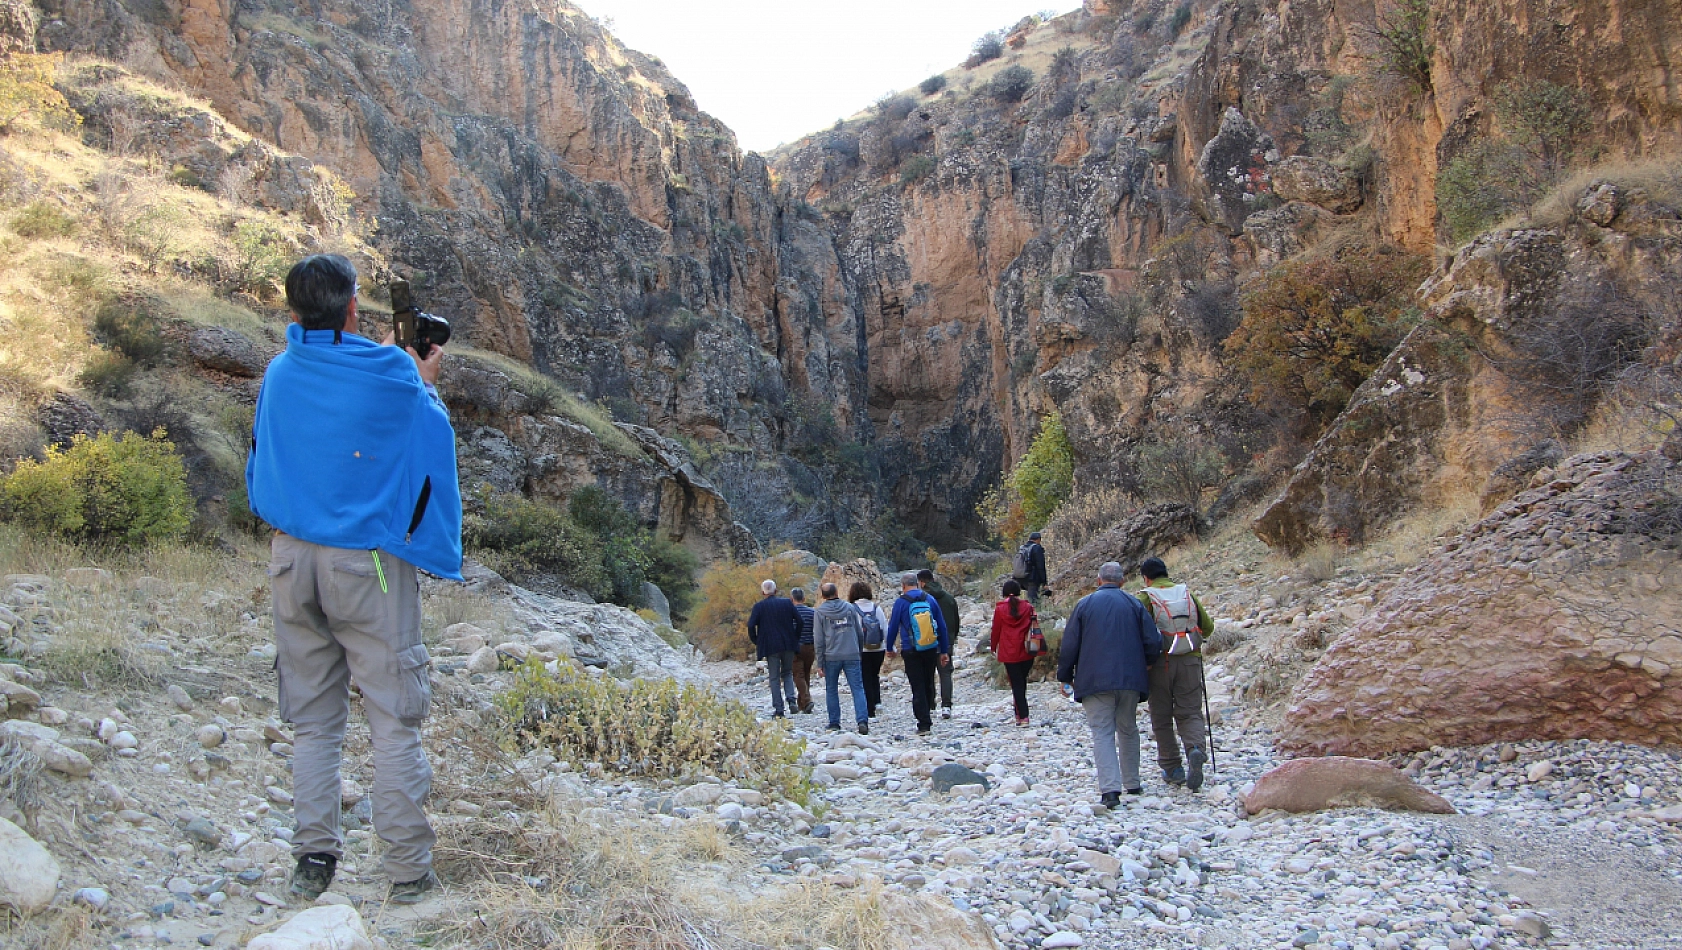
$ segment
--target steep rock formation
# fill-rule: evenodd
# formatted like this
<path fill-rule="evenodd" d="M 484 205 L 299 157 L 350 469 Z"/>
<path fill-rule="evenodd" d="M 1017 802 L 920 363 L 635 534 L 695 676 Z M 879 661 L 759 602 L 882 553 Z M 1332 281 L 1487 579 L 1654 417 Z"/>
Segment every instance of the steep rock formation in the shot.
<path fill-rule="evenodd" d="M 1488 493 L 1509 479 L 1494 472 L 1586 421 L 1601 387 L 1647 346 L 1673 333 L 1678 310 L 1674 291 L 1682 285 L 1682 212 L 1638 188 L 1594 181 L 1572 197 L 1564 219 L 1555 225 L 1500 231 L 1481 237 L 1462 249 L 1421 290 L 1428 318 L 1399 345 L 1292 474 L 1283 492 L 1256 521 L 1254 530 L 1268 544 L 1295 551 L 1322 540 L 1360 542 L 1437 487 Z"/>
<path fill-rule="evenodd" d="M 1677 553 L 1682 470 L 1661 455 L 1606 454 L 1575 457 L 1536 475 L 1530 488 L 1411 568 L 1370 613 L 1334 643 L 1295 690 L 1280 735 L 1281 746 L 1299 753 L 1375 756 L 1430 748 L 1527 739 L 1591 738 L 1655 744 L 1682 743 L 1682 563 Z"/>

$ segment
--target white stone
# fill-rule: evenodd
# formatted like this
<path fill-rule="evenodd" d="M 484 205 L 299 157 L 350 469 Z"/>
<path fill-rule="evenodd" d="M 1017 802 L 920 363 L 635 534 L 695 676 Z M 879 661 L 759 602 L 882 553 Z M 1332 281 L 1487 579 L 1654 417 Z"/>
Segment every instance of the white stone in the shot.
<path fill-rule="evenodd" d="M 61 872 L 59 864 L 46 849 L 10 821 L 0 818 L 0 904 L 7 905 L 26 915 L 46 909 L 55 896 Z"/>
<path fill-rule="evenodd" d="M 226 733 L 221 725 L 213 723 L 201 727 L 197 730 L 195 735 L 198 742 L 203 748 L 210 749 L 220 746 L 226 739 Z"/>
<path fill-rule="evenodd" d="M 981 860 L 979 854 L 973 849 L 966 847 L 959 847 L 948 850 L 944 855 L 945 863 L 949 866 L 960 866 L 977 864 Z"/>
<path fill-rule="evenodd" d="M 469 659 L 466 667 L 469 672 L 476 673 L 487 673 L 496 672 L 499 667 L 499 661 L 496 650 L 492 647 L 486 646 L 474 652 Z"/>
<path fill-rule="evenodd" d="M 1530 765 L 1526 772 L 1526 779 L 1532 783 L 1539 782 L 1551 775 L 1555 767 L 1551 760 L 1543 760 Z"/>
<path fill-rule="evenodd" d="M 1063 930 L 1052 934 L 1041 943 L 1041 948 L 1079 948 L 1085 945 L 1084 939 L 1077 933 L 1071 931 Z"/>
<path fill-rule="evenodd" d="M 329 904 L 308 909 L 296 915 L 276 930 L 256 937 L 247 944 L 246 950 L 374 950 L 374 945 L 369 938 L 364 922 L 353 908 L 342 904 Z"/>
<path fill-rule="evenodd" d="M 691 785 L 677 792 L 673 797 L 674 805 L 690 807 L 711 804 L 719 800 L 722 794 L 722 786 L 716 783 L 704 782 Z"/>
<path fill-rule="evenodd" d="M 109 741 L 110 746 L 114 749 L 120 751 L 127 749 L 134 749 L 138 747 L 139 743 L 137 738 L 133 733 L 126 731 L 118 731 Z"/>

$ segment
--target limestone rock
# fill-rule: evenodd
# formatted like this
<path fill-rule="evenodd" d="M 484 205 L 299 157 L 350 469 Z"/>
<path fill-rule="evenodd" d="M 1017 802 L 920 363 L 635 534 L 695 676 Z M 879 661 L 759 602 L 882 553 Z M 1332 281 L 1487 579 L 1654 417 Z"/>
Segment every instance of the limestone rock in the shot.
<path fill-rule="evenodd" d="M 1405 774 L 1386 763 L 1366 759 L 1332 756 L 1323 758 L 1306 758 L 1288 762 L 1263 775 L 1244 799 L 1244 810 L 1251 815 L 1270 808 L 1297 813 L 1348 807 L 1371 807 L 1452 815 L 1456 811 L 1446 800 L 1418 786 Z"/>
<path fill-rule="evenodd" d="M 1676 534 L 1665 489 L 1679 466 L 1657 452 L 1638 456 L 1607 453 L 1573 457 L 1560 464 L 1545 483 L 1522 493 L 1409 568 L 1361 620 L 1334 642 L 1294 692 L 1280 732 L 1281 747 L 1298 753 L 1376 755 L 1424 748 L 1520 740 L 1593 738 L 1658 745 L 1682 743 L 1682 566 L 1672 545 Z"/>
<path fill-rule="evenodd" d="M 1283 160 L 1270 169 L 1275 192 L 1286 201 L 1300 201 L 1321 207 L 1336 214 L 1347 214 L 1359 209 L 1362 199 L 1359 182 L 1353 175 L 1323 159 L 1305 156 L 1294 156 Z"/>
<path fill-rule="evenodd" d="M 1208 191 L 1213 217 L 1225 222 L 1235 233 L 1241 228 L 1258 196 L 1269 190 L 1269 154 L 1275 149 L 1272 139 L 1235 108 L 1229 107 L 1223 115 L 1216 135 L 1205 143 L 1197 164 L 1197 169 Z"/>
<path fill-rule="evenodd" d="M 955 763 L 948 763 L 935 768 L 931 776 L 931 791 L 938 793 L 948 793 L 958 786 L 977 785 L 988 791 L 992 785 L 985 775 Z"/>
<path fill-rule="evenodd" d="M 1197 530 L 1197 513 L 1189 505 L 1169 503 L 1149 507 L 1134 513 L 1119 524 L 1090 541 L 1055 569 L 1050 578 L 1050 586 L 1055 590 L 1085 589 L 1096 585 L 1098 568 L 1107 561 L 1116 560 L 1128 572 L 1135 572 L 1145 558 L 1162 553 Z"/>
<path fill-rule="evenodd" d="M 246 950 L 374 950 L 374 945 L 359 914 L 350 906 L 339 904 L 327 904 L 302 911 L 275 930 L 252 939 L 246 946 Z"/>
<path fill-rule="evenodd" d="M 51 903 L 55 896 L 61 872 L 56 859 L 43 847 L 10 821 L 0 818 L 0 903 L 27 915 L 41 911 Z"/>
<path fill-rule="evenodd" d="M 244 378 L 256 378 L 262 375 L 272 354 L 261 353 L 248 337 L 234 330 L 222 327 L 202 327 L 191 332 L 187 338 L 187 353 L 197 364 L 205 368 Z"/>

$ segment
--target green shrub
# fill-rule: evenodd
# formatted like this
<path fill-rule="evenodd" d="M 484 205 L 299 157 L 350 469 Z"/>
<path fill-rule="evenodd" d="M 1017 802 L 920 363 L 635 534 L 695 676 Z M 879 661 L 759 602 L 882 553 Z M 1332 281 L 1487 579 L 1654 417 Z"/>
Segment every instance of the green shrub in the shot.
<path fill-rule="evenodd" d="M 7 517 L 31 528 L 71 539 L 136 544 L 179 537 L 190 527 L 194 508 L 181 459 L 160 431 L 148 437 L 128 431 L 117 438 L 106 432 L 92 438 L 78 435 L 68 448 L 49 447 L 44 461 L 23 460 L 0 485 Z"/>
<path fill-rule="evenodd" d="M 1000 58 L 1004 53 L 1004 46 L 1002 34 L 995 32 L 984 35 L 973 44 L 971 55 L 962 63 L 966 69 L 973 69 L 987 62 Z"/>
<path fill-rule="evenodd" d="M 918 155 L 909 159 L 900 168 L 900 184 L 905 185 L 913 185 L 927 178 L 937 168 L 937 163 L 934 158 L 924 155 Z"/>
<path fill-rule="evenodd" d="M 1013 65 L 1005 68 L 991 78 L 980 90 L 983 95 L 1001 104 L 1013 104 L 1019 102 L 1033 86 L 1034 76 L 1031 70 L 1021 65 Z"/>
<path fill-rule="evenodd" d="M 710 774 L 798 802 L 806 801 L 809 778 L 797 763 L 804 746 L 779 725 L 759 721 L 751 709 L 738 701 L 721 698 L 710 690 L 669 680 L 638 680 L 624 686 L 610 677 L 588 674 L 563 665 L 553 675 L 534 659 L 517 671 L 514 684 L 494 700 L 510 722 L 510 742 L 520 750 L 543 748 L 575 764 L 591 762 L 624 774 L 694 781 Z"/>
<path fill-rule="evenodd" d="M 1028 529 L 1043 527 L 1057 509 L 1071 495 L 1073 474 L 1073 450 L 1059 413 L 1054 411 L 1042 420 L 1040 430 L 1027 451 L 998 486 L 985 494 L 977 508 L 977 515 L 997 539 L 1006 540 L 1018 537 Z"/>
<path fill-rule="evenodd" d="M 1191 21 L 1193 13 L 1191 3 L 1185 3 L 1176 8 L 1168 23 L 1168 33 L 1171 38 L 1178 38 Z"/>
<path fill-rule="evenodd" d="M 1591 125 L 1589 109 L 1585 96 L 1577 89 L 1543 81 L 1508 82 L 1499 87 L 1495 99 L 1495 112 L 1507 137 L 1528 152 L 1541 173 L 1551 179 L 1557 177 L 1569 163 L 1581 138 L 1589 132 Z"/>
<path fill-rule="evenodd" d="M 150 302 L 143 298 L 129 297 L 114 297 L 103 302 L 95 312 L 94 328 L 99 337 L 115 351 L 142 367 L 149 367 L 156 364 L 164 354 L 166 346 L 159 322 Z"/>
<path fill-rule="evenodd" d="M 78 376 L 78 382 L 88 390 L 110 398 L 123 398 L 128 392 L 137 370 L 133 361 L 120 353 L 101 351 L 91 356 Z"/>
<path fill-rule="evenodd" d="M 289 241 L 280 229 L 263 221 L 245 220 L 235 226 L 232 240 L 233 250 L 233 275 L 235 287 L 263 299 L 277 295 L 294 257 Z"/>
<path fill-rule="evenodd" d="M 494 494 L 486 490 L 480 494 L 481 510 L 464 515 L 463 532 L 464 547 L 489 567 L 519 583 L 538 575 L 549 575 L 591 592 L 602 589 L 606 582 L 599 555 L 588 533 L 579 528 L 563 508 L 511 494 Z"/>
<path fill-rule="evenodd" d="M 920 92 L 926 96 L 933 95 L 945 89 L 948 84 L 946 77 L 940 74 L 936 74 L 925 79 L 918 86 Z"/>
<path fill-rule="evenodd" d="M 1158 441 L 1145 442 L 1135 451 L 1132 466 L 1142 494 L 1150 502 L 1176 501 L 1200 509 L 1203 489 L 1217 485 L 1223 474 L 1224 460 L 1219 450 L 1195 436 L 1177 436 Z"/>
<path fill-rule="evenodd" d="M 1401 0 L 1396 9 L 1389 17 L 1380 20 L 1373 30 L 1373 36 L 1377 42 L 1384 68 L 1407 80 L 1422 94 L 1432 91 L 1431 62 L 1435 46 L 1430 34 L 1432 23 L 1431 0 Z"/>
<path fill-rule="evenodd" d="M 1458 245 L 1467 242 L 1505 218 L 1526 208 L 1541 192 L 1546 183 L 1534 175 L 1520 147 L 1505 142 L 1481 141 L 1473 144 L 1439 171 L 1435 187 L 1437 209 L 1451 240 Z"/>
<path fill-rule="evenodd" d="M 22 237 L 33 239 L 71 236 L 76 232 L 78 225 L 76 220 L 50 201 L 38 200 L 25 206 L 12 216 L 8 223 L 11 230 Z"/>

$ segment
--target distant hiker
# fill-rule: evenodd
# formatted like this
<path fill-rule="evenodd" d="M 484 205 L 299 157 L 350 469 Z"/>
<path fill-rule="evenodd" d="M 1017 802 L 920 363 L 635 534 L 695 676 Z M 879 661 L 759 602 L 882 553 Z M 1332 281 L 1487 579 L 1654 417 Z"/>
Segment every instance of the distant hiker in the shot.
<path fill-rule="evenodd" d="M 868 735 L 868 704 L 863 684 L 861 652 L 865 631 L 860 611 L 850 603 L 840 600 L 835 583 L 826 582 L 820 585 L 821 605 L 815 610 L 814 639 L 815 653 L 820 676 L 824 677 L 829 730 L 841 729 L 838 691 L 840 675 L 845 674 L 852 697 L 855 723 L 859 734 Z"/>
<path fill-rule="evenodd" d="M 1204 675 L 1201 648 L 1204 639 L 1215 631 L 1212 619 L 1185 585 L 1170 582 L 1164 561 L 1153 557 L 1143 562 L 1140 570 L 1146 586 L 1136 594 L 1150 612 L 1163 640 L 1162 658 L 1151 669 L 1149 709 L 1157 744 L 1158 762 L 1166 782 L 1198 791 L 1203 783 L 1203 766 L 1207 759 L 1208 728 L 1204 718 Z M 1180 741 L 1185 745 L 1185 767 L 1181 761 Z"/>
<path fill-rule="evenodd" d="M 341 760 L 354 678 L 372 739 L 374 823 L 394 903 L 418 903 L 438 882 L 432 871 L 435 836 L 424 810 L 433 774 L 422 745 L 420 726 L 429 714 L 432 696 L 422 631 L 417 569 L 461 581 L 461 520 L 455 433 L 436 388 L 443 347 L 434 347 L 427 357 L 359 335 L 357 271 L 344 256 L 315 254 L 294 265 L 285 280 L 286 302 L 293 315 L 285 351 L 268 365 L 257 400 L 245 484 L 252 511 L 276 529 L 269 568 L 280 718 L 295 724 L 292 778 L 294 870 L 289 889 L 308 903 L 329 889 L 341 857 Z"/>
<path fill-rule="evenodd" d="M 777 596 L 777 584 L 768 578 L 761 583 L 762 598 L 753 608 L 747 623 L 748 638 L 757 647 L 757 657 L 766 661 L 774 718 L 783 718 L 785 714 L 785 697 L 790 706 L 796 702 L 796 690 L 793 671 L 799 644 L 801 620 L 791 599 Z"/>
<path fill-rule="evenodd" d="M 960 618 L 956 600 L 936 581 L 932 570 L 924 569 L 917 572 L 919 586 L 934 599 L 941 611 L 950 639 L 955 640 L 960 630 Z M 943 719 L 952 719 L 953 689 L 951 663 L 940 665 L 938 671 L 939 693 Z"/>
<path fill-rule="evenodd" d="M 813 707 L 810 692 L 810 678 L 814 660 L 814 609 L 806 604 L 806 594 L 802 588 L 797 587 L 790 590 L 790 597 L 801 620 L 799 643 L 795 661 L 794 680 L 798 695 L 798 708 L 800 713 L 812 713 Z"/>
<path fill-rule="evenodd" d="M 1029 707 L 1026 693 L 1027 679 L 1036 659 L 1035 655 L 1028 650 L 1027 639 L 1037 620 L 1033 606 L 1021 600 L 1022 588 L 1015 580 L 1006 580 L 1002 587 L 1003 599 L 995 605 L 990 631 L 989 648 L 997 660 L 1004 666 L 1013 696 L 1016 724 L 1026 727 L 1029 723 Z"/>
<path fill-rule="evenodd" d="M 881 607 L 874 601 L 872 588 L 863 581 L 854 581 L 849 588 L 847 598 L 860 612 L 864 628 L 864 639 L 861 650 L 863 680 L 869 718 L 875 718 L 881 702 L 880 671 L 887 653 L 886 632 L 890 622 Z"/>
<path fill-rule="evenodd" d="M 1027 594 L 1029 601 L 1036 606 L 1043 586 L 1048 582 L 1045 561 L 1045 551 L 1040 542 L 1042 536 L 1039 531 L 1030 533 L 1028 541 L 1019 547 L 1012 560 L 1012 579 L 1016 580 Z"/>
<path fill-rule="evenodd" d="M 1151 664 L 1156 662 L 1163 642 L 1148 611 L 1119 586 L 1125 575 L 1119 563 L 1111 561 L 1099 567 L 1100 588 L 1080 600 L 1066 623 L 1060 650 L 1057 679 L 1073 686 L 1073 698 L 1082 704 L 1093 740 L 1098 783 L 1103 806 L 1113 809 L 1119 804 L 1121 791 L 1136 795 L 1142 792 L 1139 776 L 1139 738 L 1136 721 L 1136 706 L 1149 690 Z"/>
<path fill-rule="evenodd" d="M 919 587 L 916 573 L 907 572 L 901 575 L 902 593 L 894 603 L 887 632 L 888 653 L 894 656 L 896 645 L 904 660 L 907 679 L 912 693 L 913 712 L 918 725 L 917 735 L 929 735 L 932 729 L 931 709 L 935 687 L 936 670 L 950 662 L 950 638 L 940 607 Z"/>

